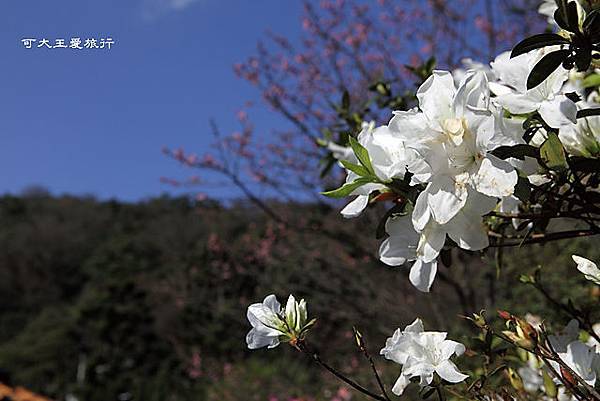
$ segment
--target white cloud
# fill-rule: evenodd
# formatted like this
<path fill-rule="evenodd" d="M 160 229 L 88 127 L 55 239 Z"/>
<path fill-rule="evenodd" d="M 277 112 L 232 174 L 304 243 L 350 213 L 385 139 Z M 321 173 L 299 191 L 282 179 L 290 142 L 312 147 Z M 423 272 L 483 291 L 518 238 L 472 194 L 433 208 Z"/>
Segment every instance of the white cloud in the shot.
<path fill-rule="evenodd" d="M 148 21 L 152 21 L 165 14 L 172 11 L 181 11 L 187 8 L 193 4 L 201 2 L 206 0 L 142 0 L 141 7 L 141 12 L 142 18 Z"/>

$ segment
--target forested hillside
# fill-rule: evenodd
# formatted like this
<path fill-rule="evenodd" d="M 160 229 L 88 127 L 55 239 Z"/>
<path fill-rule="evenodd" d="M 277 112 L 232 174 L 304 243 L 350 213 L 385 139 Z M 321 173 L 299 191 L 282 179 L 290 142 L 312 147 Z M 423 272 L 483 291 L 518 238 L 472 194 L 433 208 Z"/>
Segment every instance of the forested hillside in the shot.
<path fill-rule="evenodd" d="M 518 313 L 533 312 L 565 323 L 565 317 L 525 285 L 506 287 L 515 280 L 497 281 L 497 275 L 518 277 L 542 264 L 543 277 L 558 299 L 575 287 L 585 300 L 590 297 L 569 256 L 574 249 L 597 261 L 600 250 L 592 247 L 593 239 L 504 251 L 502 267 L 498 271 L 495 254 L 454 257 L 450 268 L 443 267 L 434 299 L 413 289 L 403 268 L 391 269 L 376 261 L 376 234 L 359 228 L 377 225 L 377 210 L 353 222 L 343 221 L 337 211 L 324 206 L 271 203 L 271 207 L 292 223 L 283 226 L 243 202 L 223 206 L 211 201 L 193 202 L 186 198 L 158 198 L 135 204 L 71 197 L 53 197 L 41 192 L 20 197 L 4 196 L 0 200 L 0 378 L 9 384 L 24 386 L 52 398 L 86 401 L 129 400 L 264 400 L 269 399 L 344 400 L 345 390 L 323 376 L 301 355 L 286 345 L 284 355 L 274 355 L 265 350 L 248 354 L 244 338 L 248 328 L 244 313 L 248 304 L 272 292 L 310 298 L 311 315 L 319 318 L 311 339 L 334 364 L 359 374 L 367 366 L 354 346 L 351 333 L 353 324 L 368 335 L 370 352 L 377 354 L 388 334 L 396 327 L 403 326 L 419 314 L 433 327 L 451 328 L 456 335 L 469 335 L 469 324 L 457 326 L 456 314 L 499 306 Z M 513 305 L 494 305 L 496 299 L 513 301 Z M 385 368 L 391 379 L 397 373 L 392 365 Z M 535 305 L 536 310 L 522 310 L 524 304 Z M 394 326 L 379 327 L 374 321 Z M 560 289 L 551 285 L 560 280 Z"/>

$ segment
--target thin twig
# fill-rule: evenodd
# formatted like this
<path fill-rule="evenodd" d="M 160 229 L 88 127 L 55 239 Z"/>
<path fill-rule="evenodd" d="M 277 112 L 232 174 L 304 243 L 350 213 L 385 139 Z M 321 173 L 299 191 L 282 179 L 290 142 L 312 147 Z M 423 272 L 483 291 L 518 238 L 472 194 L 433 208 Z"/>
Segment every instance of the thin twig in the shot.
<path fill-rule="evenodd" d="M 374 362 L 366 346 L 366 344 L 362 336 L 354 326 L 354 329 L 355 336 L 357 340 L 357 344 L 365 357 L 369 361 L 370 365 L 375 377 L 381 391 L 386 400 L 391 401 L 385 389 L 385 387 L 377 370 Z"/>
<path fill-rule="evenodd" d="M 348 378 L 322 360 L 317 352 L 312 352 L 309 350 L 304 342 L 300 342 L 296 345 L 298 349 L 310 357 L 318 364 L 331 373 L 336 377 L 349 385 L 358 391 L 376 400 L 381 401 L 389 401 L 389 398 L 386 398 L 380 395 L 376 394 L 349 378 Z"/>
<path fill-rule="evenodd" d="M 600 234 L 597 230 L 574 230 L 570 231 L 566 231 L 545 234 L 539 233 L 530 235 L 529 238 L 517 237 L 508 237 L 510 239 L 514 239 L 514 241 L 495 244 L 490 244 L 490 247 L 507 247 L 520 246 L 526 244 L 544 243 L 558 240 L 591 236 Z M 494 238 L 508 238 L 497 233 L 490 231 L 489 230 L 488 235 Z"/>
<path fill-rule="evenodd" d="M 557 307 L 562 310 L 569 316 L 577 320 L 584 330 L 586 330 L 594 339 L 600 343 L 600 337 L 594 330 L 591 323 L 589 320 L 575 313 L 567 306 L 553 298 L 544 287 L 537 281 L 531 284 L 551 303 Z"/>

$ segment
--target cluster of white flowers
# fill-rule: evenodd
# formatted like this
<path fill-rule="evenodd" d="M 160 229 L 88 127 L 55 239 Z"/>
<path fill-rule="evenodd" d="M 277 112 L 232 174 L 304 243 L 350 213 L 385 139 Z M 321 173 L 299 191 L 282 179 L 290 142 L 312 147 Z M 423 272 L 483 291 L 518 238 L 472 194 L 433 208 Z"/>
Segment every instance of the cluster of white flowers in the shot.
<path fill-rule="evenodd" d="M 465 58 L 465 68 L 451 72 L 436 70 L 417 90 L 418 107 L 408 111 L 396 111 L 387 125 L 377 126 L 373 123 L 364 123 L 356 140 L 350 139 L 350 148 L 330 142 L 324 144 L 347 171 L 346 185 L 330 193 L 356 196 L 340 213 L 347 218 L 358 217 L 373 199 L 371 194 L 397 191 L 403 198 L 403 212 L 389 213 L 384 225 L 388 237 L 380 244 L 379 259 L 392 267 L 411 263 L 410 282 L 421 291 L 429 291 L 437 273 L 437 260 L 449 237 L 461 249 L 481 250 L 489 246 L 488 233 L 482 218 L 495 209 L 503 212 L 518 213 L 521 201 L 514 194 L 520 176 L 534 187 L 549 182 L 533 157 L 501 159 L 492 153 L 499 147 L 525 144 L 523 122 L 533 113 L 538 113 L 545 124 L 526 143 L 539 147 L 558 131 L 558 139 L 570 155 L 591 158 L 600 158 L 600 116 L 577 118 L 578 110 L 598 107 L 598 93 L 593 93 L 583 101 L 573 101 L 586 93 L 579 77 L 560 66 L 538 85 L 528 90 L 528 79 L 535 65 L 558 46 L 538 49 L 511 58 L 510 52 L 499 54 L 489 66 Z M 467 378 L 450 359 L 466 352 L 463 344 L 447 339 L 447 332 L 425 332 L 421 319 L 417 319 L 403 330 L 397 329 L 379 354 L 403 366 L 392 392 L 400 396 L 413 378 L 419 378 L 421 387 L 431 386 L 435 376 L 448 383 L 459 383 Z M 297 346 L 315 320 L 309 321 L 304 300 L 297 302 L 291 294 L 283 310 L 274 295 L 268 295 L 263 302 L 249 306 L 247 315 L 252 327 L 246 338 L 248 348 L 275 347 L 283 340 Z M 572 320 L 563 331 L 547 338 L 561 360 L 587 384 L 594 387 L 600 374 L 600 344 L 592 338 L 582 342 L 577 320 Z M 548 367 L 531 352 L 526 365 L 517 370 L 525 392 L 537 393 L 552 384 L 559 387 L 554 399 L 564 401 L 572 399 L 559 380 L 549 381 Z M 592 261 L 573 254 L 573 259 L 586 279 L 600 286 L 600 268 Z M 538 10 L 553 24 L 557 3 L 553 0 L 545 0 Z M 591 11 L 590 1 L 576 0 L 580 17 Z M 549 361 L 551 370 L 561 372 L 558 361 Z M 539 326 L 541 322 L 528 319 L 527 326 Z M 600 336 L 600 325 L 595 325 L 595 334 Z"/>
<path fill-rule="evenodd" d="M 346 185 L 358 184 L 350 194 L 357 197 L 340 212 L 347 218 L 356 217 L 366 208 L 374 191 L 385 192 L 396 181 L 410 179 L 410 185 L 422 191 L 408 208 L 409 215 L 391 214 L 385 226 L 388 237 L 380 246 L 379 255 L 382 262 L 395 267 L 411 261 L 410 282 L 421 291 L 429 291 L 437 272 L 437 258 L 449 237 L 463 250 L 482 250 L 489 245 L 487 231 L 481 217 L 493 210 L 518 213 L 520 201 L 513 195 L 519 176 L 527 177 L 531 185 L 541 185 L 549 180 L 539 173 L 535 158 L 501 160 L 490 152 L 501 146 L 525 144 L 523 124 L 527 115 L 537 111 L 548 126 L 559 131 L 558 137 L 567 151 L 573 155 L 587 157 L 600 157 L 600 115 L 576 119 L 578 109 L 596 107 L 596 93 L 577 105 L 567 93 L 584 93 L 581 82 L 560 65 L 542 84 L 527 90 L 527 79 L 533 68 L 542 57 L 554 48 L 537 49 L 511 59 L 509 52 L 502 53 L 488 66 L 468 60 L 464 61 L 466 68 L 451 72 L 435 71 L 417 91 L 419 107 L 409 111 L 396 111 L 388 125 L 375 127 L 373 123 L 365 124 L 356 140 L 367 153 L 374 174 L 367 178 L 351 164 L 347 168 Z M 530 141 L 529 145 L 540 146 L 547 138 L 547 133 L 542 127 Z M 346 151 L 337 150 L 337 156 L 355 164 L 358 158 Z"/>
<path fill-rule="evenodd" d="M 412 378 L 419 378 L 420 387 L 431 386 L 435 374 L 448 383 L 459 383 L 470 377 L 461 372 L 451 360 L 452 356 L 461 356 L 465 351 L 465 345 L 447 338 L 447 332 L 424 331 L 423 322 L 418 318 L 403 329 L 398 328 L 386 341 L 385 347 L 379 352 L 387 359 L 402 365 L 401 374 L 391 389 L 395 395 L 402 395 Z M 307 306 L 304 300 L 297 302 L 293 295 L 289 296 L 284 309 L 274 295 L 268 295 L 263 302 L 250 305 L 247 311 L 247 317 L 252 327 L 245 340 L 250 350 L 265 347 L 274 348 L 284 341 L 296 345 L 303 340 L 306 333 L 313 325 L 315 320 L 308 320 Z M 594 386 L 600 373 L 600 344 L 592 336 L 586 343 L 579 340 L 579 323 L 573 319 L 563 331 L 549 337 L 549 342 L 563 362 L 588 384 Z M 525 391 L 534 393 L 544 389 L 546 385 L 544 378 L 546 366 L 534 355 L 529 353 L 527 364 L 518 370 Z M 577 269 L 583 273 L 585 278 L 600 286 L 600 269 L 592 261 L 573 254 L 573 259 L 577 264 Z M 542 320 L 532 315 L 527 315 L 527 323 L 539 329 Z M 560 387 L 558 400 L 565 401 L 572 398 Z M 551 361 L 551 367 L 556 371 L 562 371 L 557 361 Z M 600 336 L 600 324 L 594 326 L 595 333 Z M 559 385 L 561 381 L 555 380 L 555 384 Z M 413 239 L 404 237 L 405 241 Z"/>
<path fill-rule="evenodd" d="M 401 395 L 408 384 L 411 378 L 420 377 L 420 383 L 422 387 L 431 384 L 435 373 L 442 379 L 451 383 L 463 382 L 469 376 L 460 372 L 454 363 L 450 359 L 453 355 L 460 356 L 466 351 L 464 345 L 454 341 L 446 339 L 447 333 L 443 332 L 425 332 L 421 319 L 417 319 L 403 330 L 397 329 L 393 336 L 387 339 L 386 344 L 380 353 L 386 358 L 402 365 L 402 372 L 392 389 L 395 394 Z M 315 320 L 308 321 L 306 305 L 304 300 L 297 302 L 293 296 L 289 296 L 285 309 L 282 309 L 280 304 L 274 295 L 269 295 L 260 303 L 251 304 L 248 308 L 247 317 L 252 327 L 246 338 L 246 342 L 249 349 L 255 349 L 264 347 L 273 348 L 279 345 L 280 341 L 285 341 L 295 344 L 303 339 L 303 335 L 313 324 Z"/>

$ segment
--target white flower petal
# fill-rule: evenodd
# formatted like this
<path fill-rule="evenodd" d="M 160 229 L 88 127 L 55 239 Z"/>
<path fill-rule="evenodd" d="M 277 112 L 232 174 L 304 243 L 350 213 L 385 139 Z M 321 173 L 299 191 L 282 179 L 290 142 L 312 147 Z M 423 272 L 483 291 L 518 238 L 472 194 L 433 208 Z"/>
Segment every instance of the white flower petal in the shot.
<path fill-rule="evenodd" d="M 367 206 L 369 201 L 369 195 L 358 195 L 354 200 L 346 205 L 340 212 L 344 218 L 351 218 L 358 217 Z"/>
<path fill-rule="evenodd" d="M 264 299 L 263 303 L 256 303 L 249 306 L 247 310 L 247 318 L 251 324 L 252 328 L 246 337 L 247 344 L 250 349 L 254 349 L 266 346 L 272 348 L 278 345 L 279 341 L 278 339 L 280 335 L 284 334 L 279 328 L 284 324 L 277 314 L 281 311 L 281 306 L 274 295 L 269 295 Z"/>
<path fill-rule="evenodd" d="M 532 98 L 527 94 L 513 93 L 498 96 L 493 100 L 510 112 L 514 114 L 523 114 L 535 111 L 539 108 L 539 104 L 537 100 Z"/>
<path fill-rule="evenodd" d="M 398 396 L 401 396 L 406 388 L 410 382 L 409 378 L 401 374 L 397 380 L 392 388 L 392 393 Z"/>
<path fill-rule="evenodd" d="M 582 273 L 583 273 L 586 279 L 591 281 L 600 286 L 600 268 L 593 262 L 585 258 L 576 255 L 572 255 L 572 259 L 577 263 L 577 269 Z"/>
<path fill-rule="evenodd" d="M 393 116 L 388 125 L 388 129 L 392 132 L 399 138 L 405 141 L 410 142 L 421 140 L 427 136 L 427 127 L 428 121 L 426 115 L 416 109 L 408 111 L 394 111 Z"/>
<path fill-rule="evenodd" d="M 274 294 L 269 294 L 263 301 L 263 305 L 270 309 L 276 313 L 280 311 L 281 309 L 281 305 Z"/>
<path fill-rule="evenodd" d="M 501 198 L 507 196 L 511 196 L 514 192 L 514 188 L 517 183 L 518 175 L 512 166 L 507 162 L 489 154 L 482 159 L 477 173 L 473 178 L 473 183 L 478 192 L 489 196 Z"/>
<path fill-rule="evenodd" d="M 448 360 L 445 360 L 436 367 L 435 371 L 442 379 L 452 383 L 457 383 L 463 381 L 470 376 L 464 374 L 460 372 L 454 363 Z"/>
<path fill-rule="evenodd" d="M 273 348 L 280 344 L 279 343 L 278 336 L 270 336 L 262 334 L 254 328 L 247 333 L 246 339 L 247 345 L 249 349 L 256 349 L 261 348 L 266 346 L 269 348 Z"/>
<path fill-rule="evenodd" d="M 451 113 L 453 100 L 456 91 L 452 76 L 448 71 L 435 71 L 419 88 L 416 95 L 419 101 L 420 108 L 430 121 L 438 121 L 450 117 Z"/>
<path fill-rule="evenodd" d="M 416 259 L 416 250 L 419 239 L 419 235 L 413 228 L 411 220 L 409 216 L 398 216 L 400 217 L 390 218 L 386 221 L 386 231 L 390 236 L 382 242 L 379 251 L 379 257 L 382 262 L 390 266 L 398 266 L 403 264 L 410 260 Z"/>
<path fill-rule="evenodd" d="M 435 260 L 429 263 L 422 262 L 421 260 L 417 259 L 411 268 L 409 276 L 410 282 L 420 291 L 425 292 L 429 292 L 431 286 L 434 280 L 437 270 L 437 261 Z"/>
<path fill-rule="evenodd" d="M 449 359 L 454 355 L 459 356 L 463 354 L 466 350 L 464 345 L 458 342 L 451 340 L 443 340 L 441 347 L 441 359 Z"/>
<path fill-rule="evenodd" d="M 456 215 L 461 208 L 465 205 L 467 198 L 467 190 L 465 185 L 457 184 L 451 177 L 446 176 L 439 177 L 427 187 L 426 191 L 428 192 L 427 200 L 435 221 L 441 224 L 445 224 Z"/>
<path fill-rule="evenodd" d="M 415 229 L 419 231 L 423 230 L 430 219 L 431 214 L 430 213 L 427 197 L 428 197 L 428 191 L 422 191 L 417 198 L 415 202 L 414 208 L 412 214 L 412 222 Z"/>
<path fill-rule="evenodd" d="M 553 128 L 559 128 L 564 125 L 568 125 L 577 123 L 576 115 L 577 113 L 577 108 L 574 102 L 569 99 L 564 95 L 560 95 L 551 100 L 545 101 L 541 103 L 538 110 L 541 116 L 548 125 Z"/>
<path fill-rule="evenodd" d="M 490 91 L 493 93 L 497 96 L 505 95 L 513 92 L 512 91 L 509 87 L 495 82 L 491 82 L 489 83 Z"/>
<path fill-rule="evenodd" d="M 422 261 L 427 263 L 435 260 L 441 251 L 444 245 L 446 237 L 446 226 L 437 224 L 432 220 L 422 231 L 419 240 L 418 246 L 416 252 L 418 256 Z"/>
<path fill-rule="evenodd" d="M 487 77 L 483 71 L 472 70 L 467 72 L 456 93 L 453 104 L 454 114 L 456 117 L 463 116 L 467 110 L 487 111 L 489 108 L 490 95 Z"/>
<path fill-rule="evenodd" d="M 402 374 L 412 378 L 413 377 L 420 376 L 420 383 L 421 387 L 430 384 L 433 380 L 433 373 L 435 372 L 435 368 L 430 361 L 426 360 L 420 360 L 416 358 L 409 358 L 403 368 Z"/>
<path fill-rule="evenodd" d="M 248 307 L 247 313 L 247 317 L 252 326 L 256 328 L 260 331 L 264 333 L 268 333 L 277 334 L 278 332 L 276 327 L 278 323 L 279 319 L 275 312 L 261 304 L 253 304 Z"/>
<path fill-rule="evenodd" d="M 596 380 L 596 373 L 592 368 L 594 361 L 596 357 L 595 348 L 589 346 L 579 341 L 574 341 L 567 345 L 567 350 L 563 353 L 559 353 L 560 358 L 588 384 L 594 387 Z"/>
<path fill-rule="evenodd" d="M 481 250 L 487 248 L 489 245 L 489 240 L 486 228 L 480 216 L 474 216 L 468 215 L 461 211 L 447 224 L 448 236 L 457 243 L 460 248 L 468 250 Z"/>
<path fill-rule="evenodd" d="M 407 333 L 420 333 L 424 331 L 424 328 L 422 320 L 420 318 L 416 318 L 411 324 L 405 327 L 404 332 Z"/>
<path fill-rule="evenodd" d="M 523 93 L 526 91 L 526 80 L 532 67 L 531 63 L 532 53 L 520 55 L 514 58 L 511 58 L 511 51 L 506 51 L 497 56 L 493 62 L 491 62 L 492 69 L 502 83 L 511 87 L 517 91 Z M 498 96 L 502 95 L 502 93 L 494 92 Z"/>

